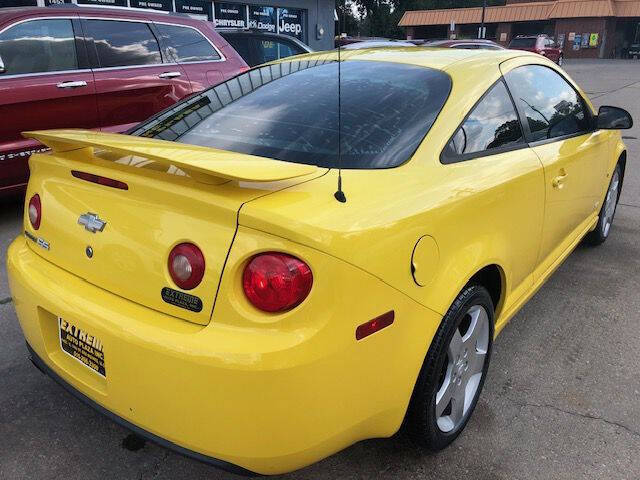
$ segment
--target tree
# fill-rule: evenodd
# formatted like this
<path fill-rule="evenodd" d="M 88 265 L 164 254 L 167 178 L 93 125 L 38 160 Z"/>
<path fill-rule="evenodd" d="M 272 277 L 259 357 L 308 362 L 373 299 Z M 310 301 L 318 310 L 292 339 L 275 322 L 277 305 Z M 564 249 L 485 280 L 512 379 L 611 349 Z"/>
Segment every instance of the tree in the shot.
<path fill-rule="evenodd" d="M 404 38 L 405 31 L 397 25 L 405 11 L 450 8 L 460 8 L 482 6 L 483 0 L 350 0 L 356 7 L 360 16 L 360 29 L 363 35 L 370 36 L 378 36 L 394 38 Z M 504 5 L 506 0 L 487 0 L 487 5 Z"/>

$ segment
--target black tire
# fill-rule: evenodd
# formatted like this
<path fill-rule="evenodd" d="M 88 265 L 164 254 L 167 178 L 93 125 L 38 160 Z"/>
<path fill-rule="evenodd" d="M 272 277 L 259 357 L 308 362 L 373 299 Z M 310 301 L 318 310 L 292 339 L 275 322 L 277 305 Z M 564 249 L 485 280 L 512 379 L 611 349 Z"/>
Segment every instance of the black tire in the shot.
<path fill-rule="evenodd" d="M 445 315 L 428 351 L 415 386 L 405 419 L 404 426 L 407 432 L 416 442 L 433 451 L 439 451 L 446 447 L 457 438 L 466 425 L 475 407 L 483 386 L 489 365 L 494 331 L 494 308 L 491 297 L 484 287 L 477 285 L 469 285 L 461 292 Z M 442 384 L 448 361 L 447 356 L 449 345 L 456 331 L 463 326 L 463 321 L 468 317 L 467 312 L 475 305 L 481 306 L 487 311 L 489 328 L 488 344 L 482 369 L 482 375 L 473 399 L 468 410 L 464 415 L 460 424 L 449 432 L 442 431 L 438 424 L 436 416 L 436 395 Z"/>
<path fill-rule="evenodd" d="M 600 245 L 606 241 L 610 234 L 618 203 L 622 185 L 622 169 L 620 163 L 618 163 L 615 168 L 601 207 L 599 214 L 598 222 L 595 229 L 587 234 L 585 237 L 585 243 L 592 246 L 596 246 Z M 607 199 L 612 185 L 616 178 L 618 182 L 617 191 L 615 194 L 615 204 L 613 208 L 613 213 L 609 221 L 609 225 L 607 228 L 607 218 L 605 214 L 607 203 Z"/>

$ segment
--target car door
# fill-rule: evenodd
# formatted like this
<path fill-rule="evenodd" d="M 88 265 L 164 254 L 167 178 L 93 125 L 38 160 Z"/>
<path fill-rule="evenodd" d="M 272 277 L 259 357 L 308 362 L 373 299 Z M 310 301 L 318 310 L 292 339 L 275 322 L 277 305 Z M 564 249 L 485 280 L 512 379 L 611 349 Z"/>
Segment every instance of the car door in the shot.
<path fill-rule="evenodd" d="M 178 101 L 192 92 L 191 85 L 182 67 L 174 62 L 164 63 L 159 44 L 148 22 L 143 21 L 102 18 L 88 18 L 82 20 L 83 29 L 88 41 L 89 58 L 93 66 L 100 126 L 103 131 L 122 132 Z"/>
<path fill-rule="evenodd" d="M 94 79 L 91 70 L 87 68 L 86 55 L 83 44 L 75 38 L 74 27 L 80 29 L 76 18 L 55 18 L 22 20 L 4 28 L 0 34 L 0 56 L 4 63 L 4 73 L 0 73 L 0 191 L 21 188 L 28 178 L 28 159 L 31 153 L 45 148 L 36 141 L 22 137 L 21 132 L 31 130 L 62 128 L 97 128 L 97 114 Z"/>
<path fill-rule="evenodd" d="M 180 65 L 184 70 L 191 84 L 193 92 L 198 92 L 220 83 L 229 77 L 224 74 L 230 69 L 225 66 L 225 58 L 218 48 L 201 32 L 194 27 L 183 25 L 168 24 L 155 22 L 154 27 L 158 33 L 164 53 L 165 58 Z"/>
<path fill-rule="evenodd" d="M 525 135 L 530 146 L 543 163 L 545 175 L 545 216 L 542 242 L 539 257 L 539 266 L 541 274 L 553 265 L 556 259 L 584 233 L 597 214 L 600 207 L 600 197 L 607 159 L 608 144 L 605 132 L 594 130 L 593 114 L 576 89 L 556 70 L 544 65 L 524 65 L 511 69 L 504 76 L 518 108 L 525 130 Z"/>
<path fill-rule="evenodd" d="M 542 165 L 538 157 L 526 144 L 521 123 L 502 77 L 480 99 L 456 131 L 442 153 L 441 160 L 451 171 L 451 175 L 466 179 L 460 184 L 475 193 L 476 215 L 492 225 L 495 234 L 494 245 L 499 245 L 505 269 L 508 273 L 507 282 L 510 287 L 504 306 L 505 310 L 533 286 L 533 271 L 536 265 L 542 235 L 544 203 L 544 175 Z"/>

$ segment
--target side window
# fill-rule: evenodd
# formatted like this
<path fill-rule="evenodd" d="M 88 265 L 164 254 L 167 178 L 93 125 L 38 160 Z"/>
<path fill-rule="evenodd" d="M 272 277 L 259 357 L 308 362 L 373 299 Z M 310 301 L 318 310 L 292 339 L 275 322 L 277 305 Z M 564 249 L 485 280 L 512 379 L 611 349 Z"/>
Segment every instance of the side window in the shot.
<path fill-rule="evenodd" d="M 53 19 L 49 20 L 36 20 L 24 22 L 9 28 L 0 35 L 0 55 L 5 65 L 5 75 L 36 73 L 73 70 L 78 68 L 74 35 L 71 21 L 66 19 Z"/>
<path fill-rule="evenodd" d="M 258 51 L 259 64 L 273 61 L 295 55 L 303 53 L 301 50 L 288 42 L 284 41 L 254 37 L 253 40 L 255 43 L 257 53 Z"/>
<path fill-rule="evenodd" d="M 244 35 L 227 35 L 224 37 L 249 66 L 254 66 L 258 64 L 255 60 L 251 54 L 250 45 L 250 38 Z"/>
<path fill-rule="evenodd" d="M 528 65 L 511 70 L 505 77 L 515 101 L 525 114 L 531 134 L 530 142 L 590 131 L 590 117 L 580 97 L 570 84 L 552 69 L 539 65 Z"/>
<path fill-rule="evenodd" d="M 491 150 L 518 144 L 523 142 L 523 137 L 519 121 L 511 99 L 503 82 L 499 80 L 488 92 L 474 108 L 456 132 L 445 149 L 445 156 L 453 157 L 487 151 L 487 155 L 491 155 Z"/>
<path fill-rule="evenodd" d="M 208 40 L 199 32 L 192 28 L 160 24 L 155 24 L 163 39 L 163 42 L 167 49 L 167 56 L 172 59 L 178 62 L 215 61 L 222 58 Z"/>
<path fill-rule="evenodd" d="M 157 64 L 162 63 L 159 46 L 157 41 L 150 28 L 146 23 L 138 22 L 128 22 L 108 20 L 86 20 L 87 35 L 93 38 L 97 53 L 99 63 L 101 68 Z"/>

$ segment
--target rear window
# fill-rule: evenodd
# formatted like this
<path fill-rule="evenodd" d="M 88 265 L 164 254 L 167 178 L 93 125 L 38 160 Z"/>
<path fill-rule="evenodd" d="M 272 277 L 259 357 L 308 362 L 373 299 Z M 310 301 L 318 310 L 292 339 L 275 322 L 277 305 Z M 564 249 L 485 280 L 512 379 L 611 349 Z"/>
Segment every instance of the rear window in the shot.
<path fill-rule="evenodd" d="M 118 67 L 157 64 L 162 63 L 158 42 L 146 23 L 105 20 L 86 20 L 87 34 L 92 37 L 96 50 L 100 67 Z"/>
<path fill-rule="evenodd" d="M 451 87 L 450 77 L 442 71 L 417 66 L 371 61 L 343 61 L 341 67 L 341 128 L 339 128 L 338 101 L 338 62 L 317 60 L 285 62 L 252 70 L 179 104 L 135 130 L 132 134 L 233 151 L 297 163 L 311 164 L 329 168 L 337 166 L 339 141 L 341 145 L 341 164 L 343 168 L 365 169 L 395 167 L 409 159 L 430 129 L 447 98 Z"/>
<path fill-rule="evenodd" d="M 535 38 L 514 38 L 509 45 L 510 48 L 534 48 L 536 44 L 537 39 Z"/>
<path fill-rule="evenodd" d="M 167 48 L 167 53 L 169 57 L 181 63 L 191 62 L 212 61 L 216 61 L 221 59 L 221 57 L 208 40 L 199 32 L 193 28 L 162 24 L 155 24 Z"/>

